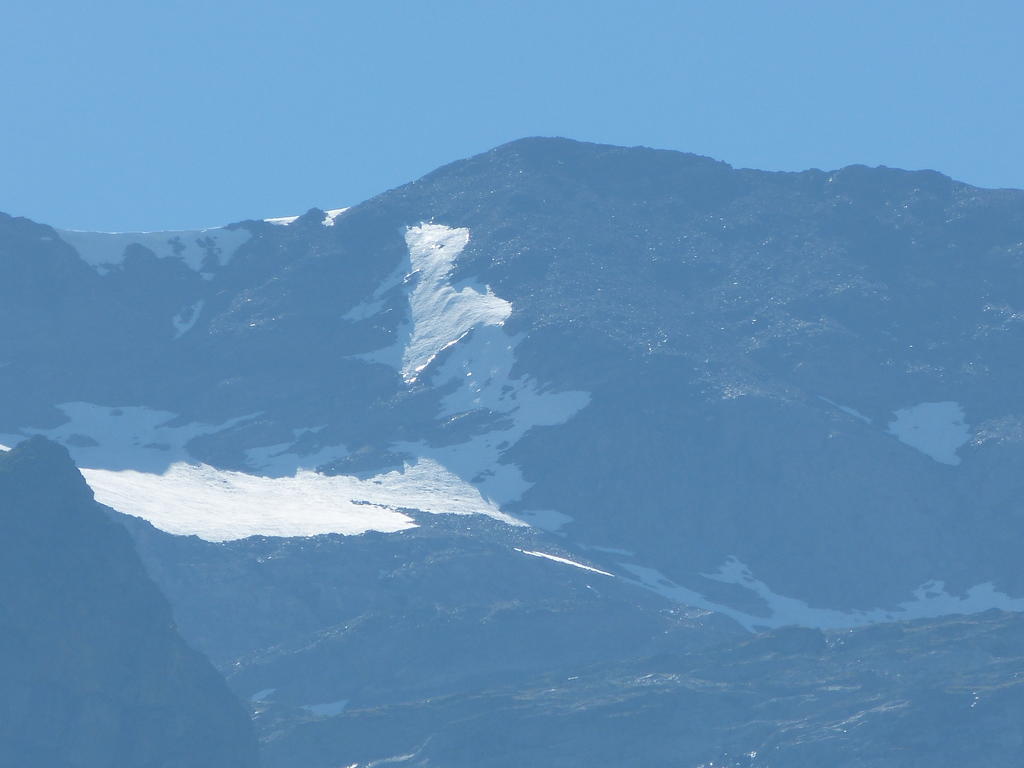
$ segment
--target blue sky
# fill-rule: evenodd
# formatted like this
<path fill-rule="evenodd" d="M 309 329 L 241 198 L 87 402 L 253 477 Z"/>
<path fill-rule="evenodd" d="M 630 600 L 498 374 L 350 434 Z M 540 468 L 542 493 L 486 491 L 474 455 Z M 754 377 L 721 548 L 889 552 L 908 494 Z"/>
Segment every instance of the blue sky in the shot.
<path fill-rule="evenodd" d="M 685 150 L 715 157 L 739 166 L 773 169 L 833 168 L 852 163 L 936 169 L 977 185 L 1024 187 L 1024 89 L 1020 84 L 1024 69 L 1024 2 L 762 1 L 457 0 L 344 2 L 173 1 L 5 2 L 0 33 L 0 210 L 69 228 L 115 230 L 186 228 L 349 205 L 421 175 L 442 164 L 527 135 L 561 135 L 584 140 Z"/>

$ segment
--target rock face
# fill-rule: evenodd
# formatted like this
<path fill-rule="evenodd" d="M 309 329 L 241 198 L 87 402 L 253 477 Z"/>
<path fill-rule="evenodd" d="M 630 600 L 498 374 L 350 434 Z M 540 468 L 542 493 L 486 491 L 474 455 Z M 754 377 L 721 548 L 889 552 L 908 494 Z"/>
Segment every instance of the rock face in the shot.
<path fill-rule="evenodd" d="M 146 574 L 128 536 L 92 499 L 92 494 L 63 447 L 36 436 L 0 456 L 0 518 L 4 532 L 0 547 L 0 764 L 44 768 L 164 768 L 194 766 L 249 768 L 256 765 L 255 744 L 246 715 L 209 662 L 185 644 L 175 629 L 169 604 Z"/>

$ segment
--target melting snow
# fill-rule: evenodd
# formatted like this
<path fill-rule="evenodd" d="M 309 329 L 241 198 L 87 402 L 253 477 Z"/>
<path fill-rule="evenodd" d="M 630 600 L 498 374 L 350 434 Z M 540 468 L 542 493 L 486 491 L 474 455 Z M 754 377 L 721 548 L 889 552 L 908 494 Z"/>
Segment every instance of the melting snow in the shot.
<path fill-rule="evenodd" d="M 546 559 L 563 564 L 573 566 L 588 571 L 611 577 L 615 577 L 611 573 L 589 566 L 577 562 L 563 557 L 537 551 L 531 551 L 518 548 L 513 548 L 517 551 L 530 556 Z"/>
<path fill-rule="evenodd" d="M 191 269 L 201 272 L 206 268 L 225 265 L 242 245 L 250 239 L 251 234 L 246 228 L 238 227 L 233 229 L 215 228 L 192 231 L 177 231 L 134 233 L 101 233 L 97 232 L 57 231 L 60 238 L 72 246 L 83 260 L 103 274 L 124 261 L 126 247 L 137 243 L 153 252 L 159 258 L 179 258 Z"/>
<path fill-rule="evenodd" d="M 922 403 L 912 407 L 895 411 L 896 418 L 888 426 L 888 431 L 901 441 L 923 453 L 938 462 L 950 465 L 959 465 L 961 460 L 956 451 L 970 439 L 970 431 L 964 420 L 965 415 L 961 406 L 955 401 L 940 402 Z"/>
<path fill-rule="evenodd" d="M 530 486 L 516 465 L 502 460 L 503 451 L 517 442 L 533 427 L 558 425 L 565 422 L 589 403 L 589 394 L 578 391 L 553 392 L 544 390 L 538 381 L 525 376 L 515 379 L 510 376 L 516 360 L 514 350 L 520 339 L 508 335 L 503 328 L 486 327 L 476 329 L 471 337 L 458 345 L 430 381 L 435 387 L 456 382 L 458 387 L 444 398 L 439 416 L 455 419 L 477 410 L 501 418 L 499 427 L 459 444 L 437 447 L 421 444 L 401 444 L 399 449 L 416 454 L 427 453 L 463 477 L 471 477 L 487 497 L 504 504 L 518 499 Z"/>

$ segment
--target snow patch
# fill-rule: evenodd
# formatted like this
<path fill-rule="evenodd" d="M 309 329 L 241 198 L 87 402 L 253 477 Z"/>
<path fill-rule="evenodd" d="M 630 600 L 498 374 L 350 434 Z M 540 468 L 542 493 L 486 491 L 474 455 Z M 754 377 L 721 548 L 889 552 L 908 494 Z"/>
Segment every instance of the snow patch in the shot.
<path fill-rule="evenodd" d="M 482 514 L 511 525 L 524 525 L 481 496 L 476 489 L 430 459 L 420 459 L 404 468 L 364 479 L 351 476 L 330 476 L 303 470 L 290 477 L 267 477 L 220 469 L 204 464 L 175 463 L 161 474 L 129 470 L 81 469 L 98 501 L 123 513 L 142 517 L 161 530 L 178 535 L 194 535 L 209 541 L 234 540 L 256 535 L 304 537 L 330 533 L 354 535 L 369 531 L 394 532 L 417 526 L 413 519 L 399 510 L 414 510 L 431 514 Z"/>
<path fill-rule="evenodd" d="M 200 315 L 204 305 L 204 301 L 200 300 L 192 305 L 181 310 L 172 320 L 175 331 L 174 339 L 178 339 L 194 327 Z"/>
<path fill-rule="evenodd" d="M 278 226 L 287 226 L 291 224 L 299 218 L 301 218 L 297 215 L 291 216 L 275 217 L 263 219 L 264 222 Z"/>
<path fill-rule="evenodd" d="M 569 559 L 551 554 L 537 551 L 531 551 L 518 548 L 513 548 L 522 554 L 545 559 L 585 570 L 614 578 L 613 574 Z"/>
<path fill-rule="evenodd" d="M 67 403 L 59 406 L 69 421 L 50 430 L 24 429 L 25 435 L 11 437 L 14 443 L 30 434 L 42 434 L 66 445 L 92 488 L 97 500 L 123 513 L 143 517 L 162 530 L 177 534 L 192 534 L 211 541 L 232 540 L 254 535 L 283 536 L 311 536 L 325 533 L 356 534 L 371 530 L 392 532 L 416 526 L 414 520 L 401 510 L 414 510 L 431 514 L 482 514 L 516 527 L 526 524 L 506 514 L 476 488 L 430 456 L 421 456 L 398 469 L 366 478 L 321 475 L 303 468 L 347 454 L 343 446 L 328 446 L 305 456 L 288 444 L 250 449 L 249 459 L 261 458 L 282 476 L 271 477 L 221 469 L 194 461 L 186 446 L 193 437 L 220 432 L 254 419 L 247 415 L 219 425 L 183 423 L 175 414 L 141 407 L 112 407 L 86 403 Z M 294 433 L 297 439 L 312 430 L 298 430 Z"/>
<path fill-rule="evenodd" d="M 82 260 L 102 274 L 123 263 L 128 245 L 139 245 L 151 251 L 159 258 L 179 258 L 190 268 L 209 278 L 212 274 L 203 271 L 227 264 L 240 247 L 251 238 L 251 234 L 245 227 L 229 228 L 213 228 L 200 230 L 133 233 L 106 233 L 57 230 L 59 237 L 76 250 Z"/>
<path fill-rule="evenodd" d="M 511 303 L 494 295 L 487 286 L 482 293 L 468 286 L 457 291 L 448 281 L 457 257 L 469 242 L 469 229 L 432 224 L 421 224 L 406 230 L 406 242 L 409 249 L 412 274 L 419 276 L 409 297 L 412 325 L 410 337 L 403 352 L 401 372 L 407 382 L 413 383 L 439 352 L 456 343 L 477 325 L 502 325 L 512 312 Z"/>
<path fill-rule="evenodd" d="M 315 704 L 301 705 L 301 708 L 314 715 L 330 717 L 342 714 L 347 707 L 349 699 L 342 699 L 337 701 L 320 704 Z"/>
<path fill-rule="evenodd" d="M 439 415 L 453 421 L 472 413 L 487 414 L 495 423 L 495 427 L 462 443 L 440 447 L 408 443 L 398 446 L 405 452 L 430 455 L 463 477 L 474 478 L 474 482 L 487 497 L 505 503 L 517 500 L 530 486 L 516 465 L 502 460 L 503 453 L 534 427 L 562 425 L 590 402 L 589 393 L 579 391 L 550 392 L 531 377 L 512 378 L 512 369 L 516 361 L 514 350 L 522 337 L 512 337 L 500 327 L 484 327 L 475 329 L 470 338 L 459 344 L 430 379 L 431 386 L 440 387 L 456 383 L 457 387 L 443 399 Z"/>
<path fill-rule="evenodd" d="M 878 623 L 940 617 L 946 615 L 979 613 L 993 609 L 1024 613 L 1024 598 L 1013 598 L 996 590 L 990 582 L 974 586 L 962 597 L 950 595 L 941 581 L 929 581 L 912 592 L 912 599 L 901 603 L 893 610 L 880 609 L 847 611 L 811 607 L 801 600 L 776 593 L 763 582 L 754 577 L 747 566 L 734 557 L 729 557 L 716 573 L 702 575 L 716 581 L 740 586 L 756 594 L 767 606 L 767 616 L 754 615 L 708 599 L 700 592 L 675 584 L 655 569 L 630 563 L 618 564 L 639 579 L 636 583 L 676 602 L 716 612 L 730 617 L 751 632 L 793 625 L 824 629 L 852 628 Z"/>
<path fill-rule="evenodd" d="M 343 207 L 345 208 L 333 209 L 325 211 L 325 215 L 321 222 L 322 225 L 326 227 L 330 227 L 334 226 L 337 217 L 349 209 L 348 207 Z"/>
<path fill-rule="evenodd" d="M 94 492 L 97 501 L 123 513 L 144 518 L 159 529 L 172 534 L 197 536 L 208 541 L 229 541 L 257 535 L 305 537 L 331 533 L 354 535 L 370 531 L 393 532 L 415 527 L 415 522 L 406 515 L 381 505 L 352 501 L 344 478 L 331 478 L 310 472 L 300 472 L 291 478 L 268 478 L 217 469 L 208 465 L 176 463 L 162 474 L 82 468 L 82 474 Z"/>
<path fill-rule="evenodd" d="M 908 408 L 895 411 L 895 419 L 888 424 L 888 432 L 904 443 L 923 453 L 938 462 L 950 465 L 959 465 L 961 460 L 956 451 L 967 442 L 971 436 L 962 407 L 955 401 L 924 403 Z"/>

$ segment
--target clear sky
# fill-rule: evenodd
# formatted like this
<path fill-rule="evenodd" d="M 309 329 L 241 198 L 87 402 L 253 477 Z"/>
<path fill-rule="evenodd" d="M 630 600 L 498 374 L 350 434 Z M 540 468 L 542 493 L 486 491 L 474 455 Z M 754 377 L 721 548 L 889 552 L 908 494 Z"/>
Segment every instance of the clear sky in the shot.
<path fill-rule="evenodd" d="M 0 210 L 68 228 L 114 230 L 184 228 L 350 205 L 449 162 L 526 135 L 559 135 L 585 140 L 693 151 L 747 167 L 774 169 L 832 168 L 852 163 L 936 169 L 977 185 L 1024 187 L 1024 2 L 1008 1 L 735 0 L 545 0 L 358 0 L 266 2 L 258 0 L 103 0 L 97 3 L 3 0 L 0 9 Z"/>

